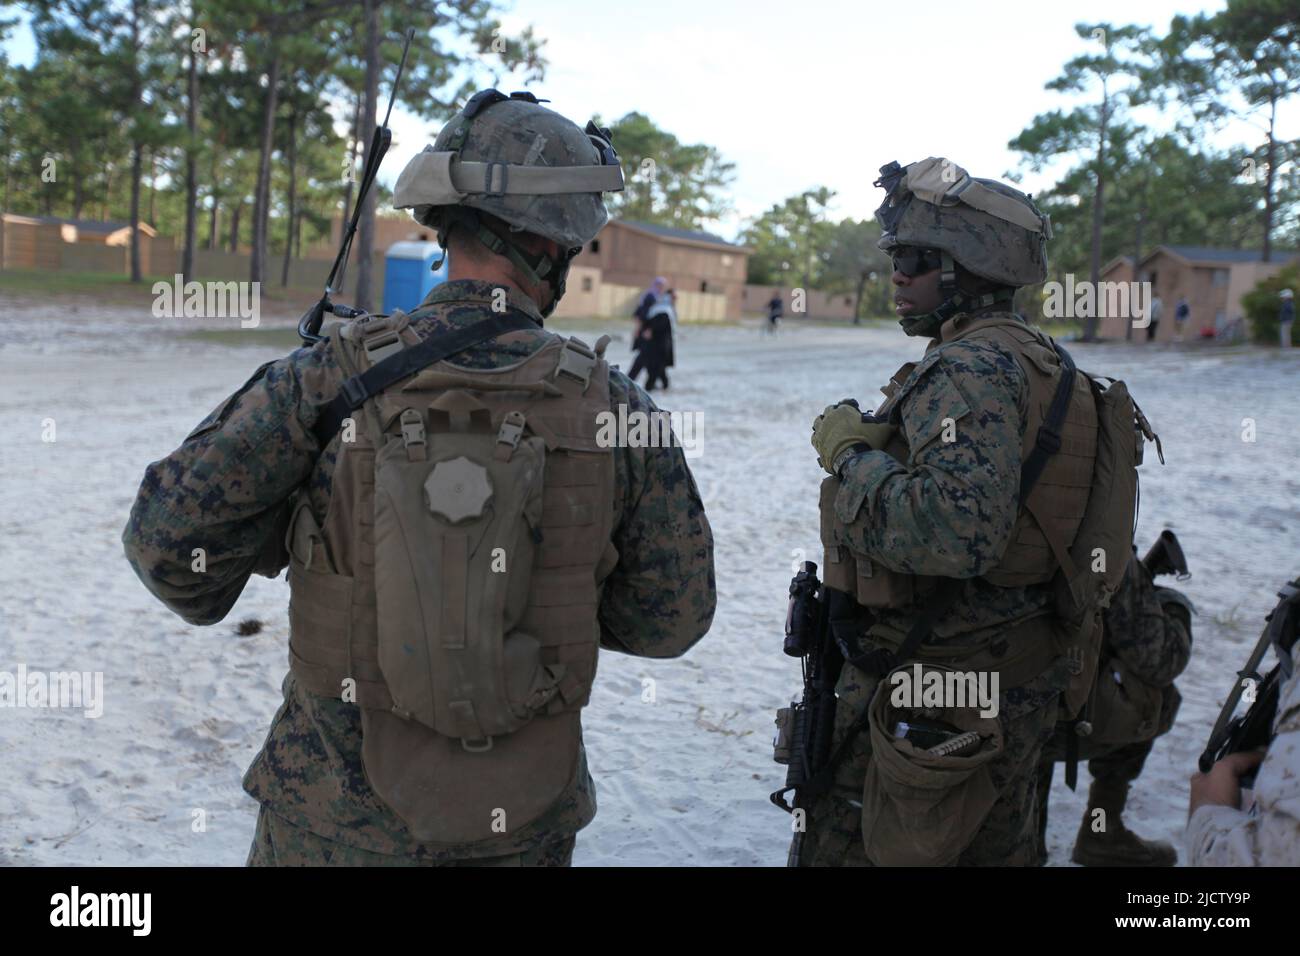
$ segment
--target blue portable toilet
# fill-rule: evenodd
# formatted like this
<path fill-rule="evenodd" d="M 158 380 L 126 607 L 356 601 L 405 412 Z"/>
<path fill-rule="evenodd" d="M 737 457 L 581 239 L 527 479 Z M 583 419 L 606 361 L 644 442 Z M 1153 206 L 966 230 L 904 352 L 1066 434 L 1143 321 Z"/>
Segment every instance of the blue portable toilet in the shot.
<path fill-rule="evenodd" d="M 434 241 L 399 241 L 390 246 L 385 255 L 385 269 L 383 311 L 390 314 L 395 308 L 408 312 L 416 308 L 434 286 L 447 280 L 448 263 L 445 259 L 436 273 L 431 267 L 441 253 L 441 247 Z"/>

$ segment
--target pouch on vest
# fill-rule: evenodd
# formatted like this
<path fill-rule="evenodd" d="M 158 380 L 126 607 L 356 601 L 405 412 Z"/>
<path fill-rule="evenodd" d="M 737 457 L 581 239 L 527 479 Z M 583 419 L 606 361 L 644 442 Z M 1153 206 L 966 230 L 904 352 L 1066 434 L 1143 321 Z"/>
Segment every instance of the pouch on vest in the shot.
<path fill-rule="evenodd" d="M 379 666 L 393 701 L 392 715 L 371 711 L 363 742 L 366 770 L 377 793 L 405 820 L 419 840 L 446 843 L 490 838 L 493 834 L 490 811 L 499 811 L 512 830 L 545 809 L 570 779 L 572 768 L 550 747 L 513 739 L 558 696 L 565 666 L 542 664 L 539 641 L 516 628 L 527 604 L 536 537 L 540 532 L 545 446 L 541 438 L 524 434 L 522 414 L 494 429 L 490 409 L 465 391 L 445 391 L 428 406 L 408 408 L 400 413 L 401 438 L 390 437 L 376 455 L 374 534 Z M 501 746 L 509 739 L 512 759 L 475 759 Z M 413 749 L 427 757 L 406 768 Z"/>
<path fill-rule="evenodd" d="M 1160 732 L 1161 714 L 1165 694 L 1163 690 L 1139 679 L 1120 658 L 1111 656 L 1100 662 L 1094 687 L 1083 714 L 1092 728 L 1086 738 L 1088 745 L 1117 745 L 1146 741 L 1155 737 Z"/>
<path fill-rule="evenodd" d="M 900 708 L 893 705 L 894 675 L 905 672 L 910 679 L 915 672 L 912 665 L 903 665 L 890 672 L 879 684 L 867 711 L 872 753 L 864 784 L 861 823 L 867 857 L 878 866 L 952 866 L 973 840 L 998 798 L 988 765 L 1004 751 L 1002 728 L 996 717 L 981 717 L 977 708 Z M 962 731 L 979 733 L 980 749 L 969 756 L 936 756 L 918 748 L 909 740 L 893 736 L 898 721 L 919 716 L 948 723 Z M 943 673 L 947 668 L 922 667 L 922 673 Z"/>

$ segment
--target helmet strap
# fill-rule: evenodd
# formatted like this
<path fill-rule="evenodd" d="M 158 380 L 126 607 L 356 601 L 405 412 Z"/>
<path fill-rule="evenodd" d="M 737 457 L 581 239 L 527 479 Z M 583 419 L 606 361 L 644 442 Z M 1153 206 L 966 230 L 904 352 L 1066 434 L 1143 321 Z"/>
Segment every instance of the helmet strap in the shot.
<path fill-rule="evenodd" d="M 551 287 L 553 294 L 550 304 L 538 310 L 544 318 L 550 316 L 564 294 L 569 266 L 579 250 L 570 250 L 558 259 L 544 252 L 530 253 L 517 243 L 489 228 L 473 210 L 461 207 L 448 215 L 445 228 L 438 234 L 439 243 L 446 249 L 446 237 L 454 227 L 460 227 L 493 254 L 507 258 L 530 283 L 537 285 L 545 283 Z"/>
<path fill-rule="evenodd" d="M 959 314 L 976 312 L 1004 303 L 1014 302 L 1015 288 L 1003 287 L 991 292 L 976 295 L 961 290 L 957 281 L 956 264 L 949 252 L 940 249 L 941 267 L 939 289 L 942 303 L 931 312 L 916 316 L 909 316 L 898 320 L 906 335 L 913 336 L 937 337 L 943 324 Z"/>

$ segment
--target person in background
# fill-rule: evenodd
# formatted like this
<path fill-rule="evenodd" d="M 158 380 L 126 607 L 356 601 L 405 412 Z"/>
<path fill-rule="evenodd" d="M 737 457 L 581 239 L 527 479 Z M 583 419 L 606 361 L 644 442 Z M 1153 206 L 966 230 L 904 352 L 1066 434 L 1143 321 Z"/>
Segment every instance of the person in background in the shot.
<path fill-rule="evenodd" d="M 1185 296 L 1180 296 L 1179 300 L 1176 306 L 1175 315 L 1176 341 L 1180 343 L 1183 341 L 1184 331 L 1187 322 L 1190 317 L 1191 311 L 1190 306 Z"/>
<path fill-rule="evenodd" d="M 638 353 L 627 375 L 634 382 L 642 370 L 649 368 L 649 361 L 645 351 L 651 336 L 647 322 L 649 311 L 665 294 L 667 280 L 661 276 L 655 278 L 645 292 L 633 314 L 635 325 L 631 346 L 631 350 Z"/>
<path fill-rule="evenodd" d="M 675 290 L 669 289 L 650 309 L 645 323 L 650 337 L 641 354 L 645 356 L 648 369 L 646 392 L 652 391 L 659 381 L 665 389 L 670 385 L 665 370 L 674 364 L 674 345 L 676 318 L 675 308 L 676 300 Z"/>
<path fill-rule="evenodd" d="M 1290 349 L 1292 328 L 1295 317 L 1294 292 L 1290 289 L 1283 289 L 1280 294 L 1279 319 L 1279 327 L 1280 347 Z"/>
<path fill-rule="evenodd" d="M 1147 330 L 1147 341 L 1153 341 L 1156 339 L 1158 326 L 1163 313 L 1163 300 L 1157 295 L 1152 300 L 1150 312 L 1150 321 Z"/>
<path fill-rule="evenodd" d="M 779 322 L 783 314 L 783 304 L 779 288 L 772 291 L 772 297 L 768 303 L 768 323 L 767 330 L 772 333 L 776 332 Z"/>

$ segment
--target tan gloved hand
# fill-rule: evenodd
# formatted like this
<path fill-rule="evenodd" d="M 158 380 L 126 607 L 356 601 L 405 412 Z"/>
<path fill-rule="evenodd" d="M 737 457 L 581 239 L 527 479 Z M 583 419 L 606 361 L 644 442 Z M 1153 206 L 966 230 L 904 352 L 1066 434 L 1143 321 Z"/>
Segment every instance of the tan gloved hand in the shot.
<path fill-rule="evenodd" d="M 840 455 L 856 444 L 865 444 L 874 449 L 879 449 L 887 442 L 894 431 L 894 427 L 885 423 L 864 420 L 855 400 L 847 399 L 825 409 L 814 422 L 811 442 L 817 453 L 819 465 L 829 473 L 835 474 L 834 466 Z"/>

